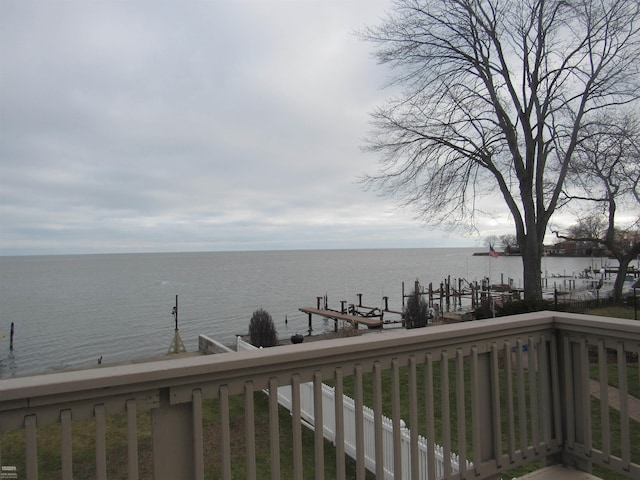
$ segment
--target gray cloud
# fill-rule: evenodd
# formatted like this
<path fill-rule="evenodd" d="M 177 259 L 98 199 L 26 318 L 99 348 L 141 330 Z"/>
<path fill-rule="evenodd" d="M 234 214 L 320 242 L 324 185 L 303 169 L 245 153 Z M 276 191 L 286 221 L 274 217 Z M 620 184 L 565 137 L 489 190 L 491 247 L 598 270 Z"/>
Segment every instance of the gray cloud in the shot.
<path fill-rule="evenodd" d="M 389 93 L 381 90 L 386 73 L 370 59 L 370 47 L 351 34 L 354 30 L 381 17 L 388 3 L 384 0 L 322 1 L 154 1 L 110 2 L 4 0 L 0 5 L 0 157 L 3 166 L 0 184 L 0 254 L 81 252 L 429 246 L 452 244 L 441 232 L 423 228 L 407 213 L 353 183 L 358 176 L 375 168 L 376 158 L 360 151 L 370 112 Z M 461 239 L 460 246 L 474 244 L 472 239 Z"/>

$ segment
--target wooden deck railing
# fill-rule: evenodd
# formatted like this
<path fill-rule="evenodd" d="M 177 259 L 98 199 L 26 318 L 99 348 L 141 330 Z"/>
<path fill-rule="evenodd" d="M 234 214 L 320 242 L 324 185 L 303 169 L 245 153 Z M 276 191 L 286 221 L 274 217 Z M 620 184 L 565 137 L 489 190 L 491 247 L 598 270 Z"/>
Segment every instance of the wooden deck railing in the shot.
<path fill-rule="evenodd" d="M 343 422 L 342 435 L 344 439 L 344 452 L 352 458 L 357 458 L 358 449 L 364 449 L 365 468 L 373 473 L 377 470 L 376 465 L 379 461 L 383 464 L 385 478 L 393 478 L 394 464 L 394 426 L 391 419 L 383 415 L 380 423 L 382 440 L 382 454 L 375 449 L 380 447 L 372 441 L 365 441 L 376 437 L 376 411 L 365 405 L 362 412 L 356 411 L 354 399 L 344 394 L 341 400 L 343 407 Z M 322 429 L 324 438 L 336 445 L 336 388 L 325 384 L 322 388 L 321 396 L 323 422 Z M 316 427 L 314 386 L 312 382 L 299 384 L 300 414 L 303 424 L 313 431 Z M 403 467 L 407 472 L 411 457 L 410 453 L 412 436 L 404 421 L 401 422 L 400 448 Z M 429 442 L 423 436 L 418 435 L 419 475 L 415 480 L 427 480 L 427 455 L 429 451 Z M 278 403 L 291 412 L 293 394 L 291 386 L 278 387 Z M 444 475 L 444 448 L 435 444 L 435 476 L 439 477 Z M 360 446 L 356 445 L 356 429 L 348 427 L 356 425 L 356 417 L 359 413 L 362 419 L 365 442 Z M 256 347 L 238 337 L 236 347 L 238 351 L 256 351 Z M 450 452 L 449 465 L 453 472 L 459 471 L 458 456 Z"/>
<path fill-rule="evenodd" d="M 637 356 L 640 343 L 640 323 L 581 315 L 542 312 L 511 317 L 409 330 L 402 330 L 253 351 L 127 365 L 2 380 L 0 384 L 0 442 L 18 430 L 24 447 L 17 453 L 0 450 L 0 464 L 16 468 L 19 478 L 44 478 L 52 462 L 38 438 L 53 424 L 59 430 L 58 475 L 64 479 L 76 478 L 80 461 L 73 449 L 78 422 L 91 429 L 95 441 L 94 478 L 106 478 L 116 461 L 129 478 L 184 479 L 257 477 L 265 464 L 272 478 L 302 478 L 304 469 L 314 468 L 315 478 L 324 478 L 324 470 L 335 472 L 336 478 L 345 478 L 344 431 L 354 428 L 356 441 L 355 477 L 365 478 L 364 443 L 374 441 L 377 478 L 384 478 L 382 414 L 391 418 L 394 445 L 400 446 L 403 422 L 411 432 L 409 462 L 402 461 L 400 447 L 393 448 L 393 478 L 420 478 L 423 469 L 427 478 L 436 478 L 436 444 L 442 445 L 445 478 L 507 478 L 515 467 L 561 463 L 587 471 L 597 466 L 640 479 L 640 460 L 635 452 L 639 431 L 631 406 L 639 388 Z M 313 383 L 314 420 L 322 422 L 322 384 L 327 380 L 335 386 L 335 447 L 324 443 L 322 429 L 315 429 L 312 454 L 303 450 L 299 384 Z M 269 420 L 260 423 L 253 393 L 265 389 L 272 391 L 283 385 L 292 385 L 292 411 L 285 429 L 275 394 L 268 397 Z M 112 447 L 110 417 L 122 418 L 126 446 Z M 350 422 L 344 419 L 341 401 L 343 392 L 354 398 L 356 417 Z M 363 413 L 368 405 L 375 412 L 373 439 L 365 437 Z M 149 412 L 152 449 L 142 437 L 141 412 Z M 418 454 L 418 435 L 427 438 L 426 465 Z M 621 399 L 617 409 L 610 408 L 609 390 L 616 387 Z M 462 464 L 470 467 L 455 473 L 448 459 L 456 453 Z M 328 449 L 335 449 L 335 465 L 326 466 Z M 215 444 L 215 454 L 204 453 L 210 443 Z M 593 394 L 593 381 L 598 385 L 600 401 Z M 215 401 L 215 421 L 211 421 L 211 401 Z"/>

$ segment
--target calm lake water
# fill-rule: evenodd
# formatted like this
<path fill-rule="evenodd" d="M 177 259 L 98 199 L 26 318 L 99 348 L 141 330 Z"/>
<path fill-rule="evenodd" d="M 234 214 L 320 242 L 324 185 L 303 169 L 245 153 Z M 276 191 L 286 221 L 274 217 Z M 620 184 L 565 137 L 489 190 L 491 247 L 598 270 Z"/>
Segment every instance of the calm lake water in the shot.
<path fill-rule="evenodd" d="M 403 281 L 409 291 L 417 278 L 424 286 L 431 282 L 438 284 L 448 276 L 475 281 L 489 276 L 494 283 L 512 278 L 516 286 L 522 286 L 522 267 L 520 257 L 472 256 L 473 252 L 483 249 L 426 249 L 229 252 L 0 257 L 0 331 L 8 335 L 0 341 L 0 377 L 46 372 L 72 367 L 96 364 L 99 357 L 106 363 L 166 354 L 173 336 L 174 320 L 171 312 L 178 294 L 180 333 L 188 350 L 197 350 L 197 335 L 204 334 L 231 345 L 237 334 L 247 333 L 250 316 L 259 307 L 271 313 L 281 338 L 286 338 L 297 332 L 306 333 L 307 315 L 298 311 L 299 307 L 316 305 L 316 297 L 327 295 L 330 308 L 340 309 L 340 299 L 357 304 L 357 293 L 363 293 L 363 305 L 381 307 L 383 296 L 389 296 L 389 309 L 401 310 Z M 543 268 L 549 276 L 575 273 L 606 260 L 578 258 L 548 258 L 543 261 Z M 318 318 L 314 320 L 314 334 L 333 327 Z M 9 331 L 11 322 L 15 323 L 14 352 L 9 352 Z"/>

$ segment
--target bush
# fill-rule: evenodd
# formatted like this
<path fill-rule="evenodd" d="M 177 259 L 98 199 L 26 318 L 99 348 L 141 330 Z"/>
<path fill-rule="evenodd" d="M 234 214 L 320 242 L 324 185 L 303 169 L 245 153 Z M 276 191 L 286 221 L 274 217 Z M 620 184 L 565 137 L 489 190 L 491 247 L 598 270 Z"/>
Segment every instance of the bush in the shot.
<path fill-rule="evenodd" d="M 250 342 L 253 345 L 257 347 L 269 347 L 277 345 L 278 341 L 277 332 L 271 316 L 269 313 L 262 309 L 258 309 L 253 314 L 250 320 L 249 330 Z"/>
<path fill-rule="evenodd" d="M 499 309 L 501 316 L 505 316 L 546 310 L 550 310 L 551 302 L 544 300 L 520 300 L 518 301 L 506 301 Z"/>
<path fill-rule="evenodd" d="M 429 314 L 429 310 L 428 306 L 420 292 L 420 287 L 418 281 L 416 281 L 414 292 L 409 297 L 406 306 L 404 310 L 405 328 L 409 329 L 414 328 L 425 327 L 427 324 Z"/>
<path fill-rule="evenodd" d="M 498 308 L 489 300 L 484 300 L 480 301 L 482 302 L 475 308 L 474 313 L 474 318 L 478 320 L 482 319 L 493 318 L 494 314 L 493 308 Z M 498 316 L 498 312 L 496 310 L 495 316 Z"/>
<path fill-rule="evenodd" d="M 493 318 L 495 308 L 495 317 L 507 316 L 551 309 L 551 302 L 544 300 L 517 300 L 497 301 L 485 299 L 474 311 L 474 319 L 480 319 Z"/>

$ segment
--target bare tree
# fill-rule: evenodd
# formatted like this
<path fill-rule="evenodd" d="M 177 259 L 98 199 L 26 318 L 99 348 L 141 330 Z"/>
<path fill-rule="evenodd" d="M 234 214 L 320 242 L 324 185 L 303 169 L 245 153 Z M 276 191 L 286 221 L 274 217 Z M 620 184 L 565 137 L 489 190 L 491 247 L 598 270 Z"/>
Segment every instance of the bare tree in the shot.
<path fill-rule="evenodd" d="M 607 225 L 606 219 L 602 214 L 590 212 L 587 216 L 582 216 L 578 218 L 578 222 L 568 228 L 569 235 L 563 238 L 566 240 L 572 240 L 579 243 L 582 250 L 588 255 L 592 255 L 595 253 L 605 253 L 601 251 L 604 247 L 600 246 L 605 236 Z"/>
<path fill-rule="evenodd" d="M 640 11 L 636 0 L 396 0 L 389 14 L 378 27 L 370 27 L 361 32 L 361 37 L 375 43 L 378 62 L 390 65 L 394 74 L 390 85 L 402 91 L 373 113 L 373 129 L 366 148 L 381 155 L 380 171 L 365 178 L 366 184 L 396 198 L 401 205 L 415 207 L 419 217 L 427 223 L 474 229 L 481 197 L 502 197 L 514 221 L 517 240 L 522 255 L 525 298 L 541 299 L 540 270 L 544 236 L 550 219 L 561 201 L 561 193 L 572 157 L 582 138 L 582 128 L 600 109 L 633 101 L 637 97 Z"/>
<path fill-rule="evenodd" d="M 589 238 L 602 239 L 606 230 L 607 223 L 605 218 L 601 215 L 596 214 L 592 214 L 585 217 L 579 218 L 577 223 L 568 228 L 571 239 L 578 238 L 584 238 L 591 239 Z"/>
<path fill-rule="evenodd" d="M 640 253 L 640 124 L 637 119 L 629 115 L 622 117 L 610 115 L 584 129 L 588 134 L 579 147 L 569 177 L 568 187 L 565 192 L 566 198 L 587 213 L 565 234 L 555 232 L 559 238 L 603 244 L 619 262 L 619 268 L 614 285 L 614 298 L 619 300 L 622 295 L 622 289 L 629 265 Z"/>
<path fill-rule="evenodd" d="M 497 235 L 489 235 L 484 238 L 484 243 L 486 247 L 493 247 L 497 245 L 500 241 L 500 237 Z"/>
<path fill-rule="evenodd" d="M 614 281 L 613 296 L 614 300 L 621 300 L 623 297 L 623 287 L 629 268 L 630 263 L 640 254 L 640 230 L 637 225 L 630 226 L 632 228 L 620 229 L 610 226 L 606 226 L 604 230 L 600 235 L 583 229 L 581 225 L 585 220 L 585 218 L 578 219 L 578 224 L 574 225 L 568 229 L 568 233 L 564 234 L 559 231 L 555 231 L 557 237 L 567 240 L 590 243 L 591 245 L 598 244 L 604 245 L 614 258 L 618 260 L 619 264 L 619 268 Z M 595 214 L 586 219 L 602 219 L 602 217 Z M 606 223 L 605 219 L 602 223 Z"/>
<path fill-rule="evenodd" d="M 513 234 L 504 234 L 502 235 L 490 235 L 484 238 L 484 244 L 488 247 L 494 247 L 499 245 L 505 253 L 512 253 L 518 250 L 518 245 L 516 236 Z"/>
<path fill-rule="evenodd" d="M 512 234 L 504 234 L 500 236 L 500 243 L 505 253 L 509 253 L 518 252 L 518 244 L 516 235 Z"/>

